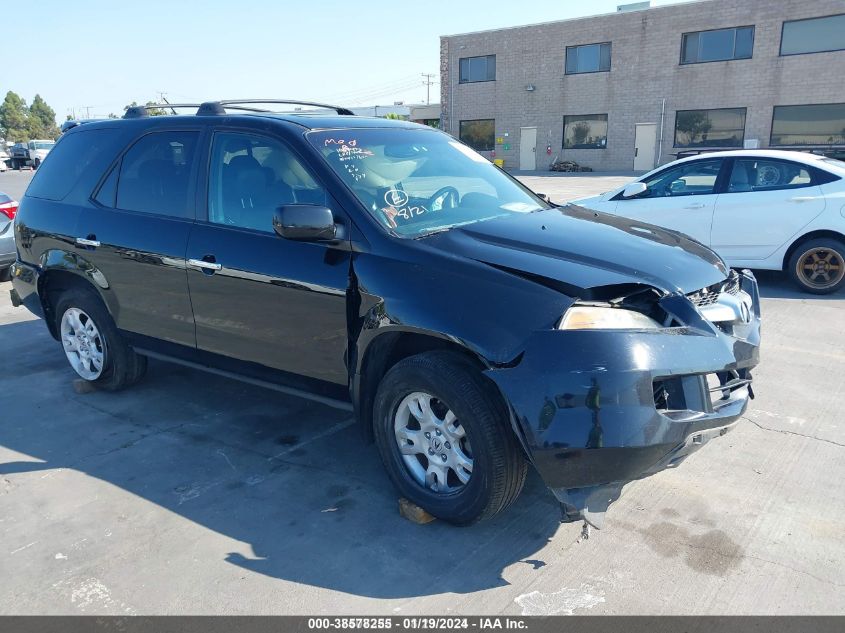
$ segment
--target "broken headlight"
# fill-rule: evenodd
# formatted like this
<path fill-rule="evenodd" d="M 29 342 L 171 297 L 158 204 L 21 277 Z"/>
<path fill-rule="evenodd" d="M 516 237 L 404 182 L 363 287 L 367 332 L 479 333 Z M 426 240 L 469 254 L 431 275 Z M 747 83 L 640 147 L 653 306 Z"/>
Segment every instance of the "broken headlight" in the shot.
<path fill-rule="evenodd" d="M 563 330 L 594 329 L 613 329 L 648 330 L 659 329 L 663 327 L 656 321 L 642 313 L 622 308 L 587 305 L 576 305 L 570 307 L 566 312 L 558 325 L 558 329 Z"/>

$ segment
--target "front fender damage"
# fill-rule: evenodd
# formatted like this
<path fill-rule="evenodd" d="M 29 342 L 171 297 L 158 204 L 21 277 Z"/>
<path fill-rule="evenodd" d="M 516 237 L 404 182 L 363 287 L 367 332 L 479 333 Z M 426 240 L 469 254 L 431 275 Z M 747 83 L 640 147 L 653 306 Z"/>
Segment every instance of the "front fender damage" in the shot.
<path fill-rule="evenodd" d="M 534 466 L 561 505 L 561 522 L 583 521 L 601 529 L 607 508 L 619 497 L 625 484 L 678 464 L 712 438 L 726 433 L 744 412 L 750 395 L 750 369 L 758 363 L 759 317 L 730 337 L 714 326 L 703 325 L 701 329 L 680 328 L 646 332 L 584 330 L 535 332 L 529 339 L 521 359 L 514 366 L 489 368 L 485 373 L 497 385 L 510 406 L 513 426 Z M 712 398 L 708 380 L 720 375 L 731 381 Z M 655 393 L 664 386 L 674 394 L 669 404 L 658 406 Z"/>

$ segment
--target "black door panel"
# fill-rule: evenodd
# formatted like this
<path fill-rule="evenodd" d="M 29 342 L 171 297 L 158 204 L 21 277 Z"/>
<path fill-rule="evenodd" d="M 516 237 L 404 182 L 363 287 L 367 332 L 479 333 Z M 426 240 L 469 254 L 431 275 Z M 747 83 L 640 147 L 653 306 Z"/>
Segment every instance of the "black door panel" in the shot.
<path fill-rule="evenodd" d="M 221 265 L 217 270 L 189 265 L 188 278 L 199 349 L 289 372 L 343 385 L 347 383 L 345 356 L 347 343 L 346 299 L 349 276 L 349 253 L 326 245 L 294 242 L 271 234 L 206 223 L 196 223 L 189 239 L 188 258 Z"/>
<path fill-rule="evenodd" d="M 78 237 L 99 242 L 99 246 L 77 246 L 81 255 L 103 273 L 114 301 L 112 312 L 118 327 L 124 330 L 185 345 L 195 346 L 194 323 L 188 291 L 185 264 L 185 251 L 192 221 L 100 208 L 84 209 L 78 223 Z"/>
<path fill-rule="evenodd" d="M 187 283 L 185 255 L 190 228 L 194 222 L 197 157 L 202 147 L 201 130 L 176 130 L 147 133 L 133 142 L 106 177 L 94 197 L 97 203 L 90 203 L 80 214 L 77 226 L 77 250 L 104 275 L 111 297 L 110 308 L 119 329 L 188 346 L 197 344 Z"/>
<path fill-rule="evenodd" d="M 199 188 L 208 194 L 208 221 L 197 221 L 192 231 L 187 252 L 189 284 L 199 350 L 345 387 L 348 381 L 345 357 L 347 346 L 346 304 L 350 262 L 348 250 L 327 244 L 298 242 L 279 237 L 273 230 L 273 211 L 281 204 L 310 203 L 333 208 L 336 219 L 348 225 L 348 219 L 295 152 L 280 139 L 242 130 L 223 130 L 214 133 L 209 152 L 208 184 Z"/>

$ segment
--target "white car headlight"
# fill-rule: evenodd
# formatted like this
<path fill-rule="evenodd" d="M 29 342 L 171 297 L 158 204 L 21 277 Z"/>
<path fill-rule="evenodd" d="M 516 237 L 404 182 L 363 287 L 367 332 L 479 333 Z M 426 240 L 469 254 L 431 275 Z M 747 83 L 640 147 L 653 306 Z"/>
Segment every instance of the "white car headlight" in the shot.
<path fill-rule="evenodd" d="M 662 327 L 659 323 L 647 316 L 638 312 L 619 308 L 592 306 L 572 305 L 565 314 L 557 327 L 561 330 L 596 329 L 631 329 L 636 330 L 651 329 L 658 329 Z"/>

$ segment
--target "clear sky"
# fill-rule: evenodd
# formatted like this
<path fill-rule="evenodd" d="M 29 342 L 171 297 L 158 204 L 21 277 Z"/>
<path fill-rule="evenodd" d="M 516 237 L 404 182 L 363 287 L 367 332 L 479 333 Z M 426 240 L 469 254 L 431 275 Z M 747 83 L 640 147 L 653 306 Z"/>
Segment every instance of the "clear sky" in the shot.
<path fill-rule="evenodd" d="M 14 90 L 28 102 L 39 92 L 56 112 L 59 122 L 75 109 L 76 116 L 121 114 L 126 103 L 158 100 L 162 91 L 171 102 L 226 98 L 273 97 L 321 100 L 347 105 L 391 104 L 396 100 L 424 103 L 426 92 L 421 73 L 434 73 L 439 80 L 439 35 L 443 35 L 613 12 L 627 0 L 488 0 L 480 1 L 446 0 L 408 1 L 324 0 L 294 2 L 263 0 L 137 0 L 129 3 L 110 0 L 4 0 L 2 23 L 17 26 L 7 32 L 0 75 L 0 91 Z M 439 100 L 439 83 L 431 87 L 431 102 Z M 665 0 L 652 0 L 652 6 L 670 3 Z"/>

